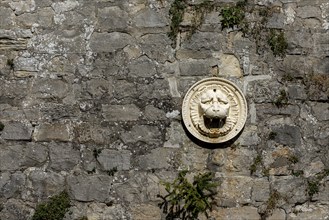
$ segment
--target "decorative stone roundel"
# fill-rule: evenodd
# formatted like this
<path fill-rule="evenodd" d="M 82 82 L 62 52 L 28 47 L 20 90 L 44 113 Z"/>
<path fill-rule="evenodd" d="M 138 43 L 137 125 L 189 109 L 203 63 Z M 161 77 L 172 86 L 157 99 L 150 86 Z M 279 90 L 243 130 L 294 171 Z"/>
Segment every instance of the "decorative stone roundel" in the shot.
<path fill-rule="evenodd" d="M 182 108 L 183 121 L 187 129 L 193 136 L 202 141 L 209 143 L 220 143 L 228 141 L 236 136 L 243 128 L 245 124 L 247 116 L 247 105 L 246 100 L 242 92 L 236 85 L 229 81 L 218 77 L 213 77 L 211 78 L 204 79 L 196 83 L 189 89 L 184 98 Z"/>

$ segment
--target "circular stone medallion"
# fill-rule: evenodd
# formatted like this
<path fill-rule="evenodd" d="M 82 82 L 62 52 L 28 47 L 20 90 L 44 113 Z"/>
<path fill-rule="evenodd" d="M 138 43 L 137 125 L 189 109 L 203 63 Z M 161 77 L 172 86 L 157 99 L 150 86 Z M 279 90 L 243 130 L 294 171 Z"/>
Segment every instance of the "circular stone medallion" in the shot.
<path fill-rule="evenodd" d="M 245 124 L 247 116 L 247 102 L 241 90 L 233 83 L 227 80 L 215 77 L 204 79 L 196 83 L 189 89 L 184 98 L 182 108 L 182 113 L 183 121 L 187 129 L 193 136 L 202 141 L 209 143 L 220 143 L 228 141 L 235 137 L 243 128 Z"/>

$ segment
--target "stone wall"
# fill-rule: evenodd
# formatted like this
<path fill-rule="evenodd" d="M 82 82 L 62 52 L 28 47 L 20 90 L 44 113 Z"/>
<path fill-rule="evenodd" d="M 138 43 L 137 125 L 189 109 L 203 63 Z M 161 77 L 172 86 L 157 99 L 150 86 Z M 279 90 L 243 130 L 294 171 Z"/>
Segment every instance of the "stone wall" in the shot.
<path fill-rule="evenodd" d="M 173 1 L 161 0 L 1 0 L 0 8 L 0 121 L 4 126 L 0 133 L 0 220 L 23 220 L 31 218 L 37 204 L 65 190 L 69 193 L 72 206 L 64 219 L 125 219 L 156 220 L 166 217 L 159 208 L 157 194 L 166 194 L 161 182 L 174 180 L 180 170 L 189 170 L 189 176 L 211 170 L 220 184 L 216 198 L 216 205 L 211 213 L 212 219 L 329 219 L 329 101 L 329 0 L 276 0 L 248 1 L 258 7 L 276 8 L 268 17 L 265 27 L 284 30 L 288 46 L 286 56 L 274 56 L 266 41 L 259 47 L 254 39 L 243 35 L 238 28 L 222 28 L 219 14 L 222 6 L 236 4 L 235 0 L 213 0 L 214 8 L 208 13 L 192 35 L 190 28 L 196 15 L 187 8 L 178 35 L 174 41 L 168 37 L 171 20 L 169 11 Z M 234 142 L 214 146 L 193 141 L 183 128 L 180 111 L 183 97 L 193 83 L 210 76 L 220 76 L 237 84 L 245 94 L 248 104 L 248 118 L 244 130 Z M 190 1 L 190 7 L 203 1 Z"/>

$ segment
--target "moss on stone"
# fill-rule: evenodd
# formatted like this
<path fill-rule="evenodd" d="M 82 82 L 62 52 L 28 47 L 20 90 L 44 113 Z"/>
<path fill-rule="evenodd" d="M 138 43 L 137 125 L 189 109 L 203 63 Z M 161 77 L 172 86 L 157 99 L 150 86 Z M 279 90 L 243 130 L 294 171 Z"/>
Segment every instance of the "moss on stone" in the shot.
<path fill-rule="evenodd" d="M 48 202 L 42 203 L 38 205 L 32 218 L 32 220 L 62 220 L 65 214 L 68 210 L 70 206 L 70 200 L 69 196 L 66 191 L 63 191 L 63 192 L 50 198 Z"/>

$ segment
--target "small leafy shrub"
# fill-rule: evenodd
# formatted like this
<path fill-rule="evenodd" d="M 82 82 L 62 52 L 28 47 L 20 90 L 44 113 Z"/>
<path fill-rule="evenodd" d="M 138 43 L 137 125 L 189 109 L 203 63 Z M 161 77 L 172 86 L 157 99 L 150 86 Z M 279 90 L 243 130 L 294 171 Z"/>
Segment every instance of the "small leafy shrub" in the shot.
<path fill-rule="evenodd" d="M 171 17 L 170 27 L 170 31 L 168 34 L 169 38 L 174 41 L 175 41 L 179 31 L 179 26 L 183 19 L 185 8 L 187 7 L 186 0 L 175 0 L 171 5 L 169 12 L 170 17 Z"/>
<path fill-rule="evenodd" d="M 58 195 L 51 197 L 49 201 L 41 204 L 37 205 L 35 212 L 32 218 L 32 220 L 62 220 L 65 214 L 68 210 L 70 206 L 70 199 L 67 193 L 67 192 L 64 191 Z"/>
<path fill-rule="evenodd" d="M 88 174 L 92 174 L 96 172 L 96 168 L 95 167 L 91 170 L 87 171 Z"/>
<path fill-rule="evenodd" d="M 201 3 L 193 6 L 192 7 L 192 11 L 194 11 L 194 17 L 193 15 L 192 26 L 189 34 L 189 38 L 196 31 L 198 27 L 200 27 L 204 20 L 206 14 L 212 11 L 216 8 L 214 4 L 207 0 L 206 0 Z"/>
<path fill-rule="evenodd" d="M 181 171 L 176 179 L 172 183 L 166 182 L 164 184 L 165 188 L 169 195 L 164 196 L 158 195 L 158 197 L 162 198 L 163 202 L 159 203 L 159 207 L 162 209 L 165 214 L 167 214 L 166 219 L 172 219 L 179 218 L 183 220 L 197 219 L 199 214 L 200 213 L 204 213 L 208 217 L 207 211 L 211 210 L 214 200 L 215 190 L 218 183 L 213 182 L 213 174 L 209 172 L 202 174 L 200 174 L 194 177 L 193 183 L 190 183 L 186 178 L 187 171 Z"/>
<path fill-rule="evenodd" d="M 272 215 L 273 210 L 277 207 L 277 204 L 278 202 L 282 197 L 278 191 L 276 190 L 272 190 L 272 193 L 271 191 L 270 196 L 266 203 L 266 208 L 264 213 L 262 213 L 262 218 L 260 219 L 265 219 L 271 215 Z"/>
<path fill-rule="evenodd" d="M 288 47 L 288 44 L 285 38 L 284 33 L 282 30 L 271 29 L 270 32 L 268 39 L 268 43 L 274 55 L 274 56 L 278 56 L 283 57 L 286 55 L 286 51 Z"/>
<path fill-rule="evenodd" d="M 280 92 L 280 93 L 276 100 L 273 102 L 275 106 L 276 105 L 279 109 L 280 108 L 287 104 L 288 102 L 288 96 L 285 90 L 282 89 Z"/>
<path fill-rule="evenodd" d="M 93 155 L 96 159 L 100 156 L 98 155 L 103 151 L 100 149 L 94 149 L 93 151 Z"/>
<path fill-rule="evenodd" d="M 313 195 L 318 193 L 319 191 L 319 181 L 315 180 L 315 181 L 308 180 L 307 192 L 309 196 L 310 197 L 314 196 Z"/>
<path fill-rule="evenodd" d="M 3 131 L 4 127 L 5 127 L 3 123 L 1 121 L 0 124 L 0 131 Z"/>
<path fill-rule="evenodd" d="M 307 189 L 306 191 L 311 199 L 313 195 L 319 193 L 320 187 L 320 183 L 323 179 L 329 175 L 329 169 L 326 169 L 316 175 L 315 178 L 309 179 L 308 178 L 307 184 L 308 182 Z"/>
<path fill-rule="evenodd" d="M 294 155 L 290 155 L 288 158 L 288 159 L 291 163 L 295 164 L 299 162 L 299 158 L 298 157 Z"/>
<path fill-rule="evenodd" d="M 272 131 L 269 133 L 268 139 L 270 140 L 274 140 L 277 135 L 277 133 Z"/>
<path fill-rule="evenodd" d="M 304 173 L 304 171 L 302 170 L 295 170 L 297 171 L 293 170 L 292 173 L 294 176 L 299 177 L 303 175 Z"/>
<path fill-rule="evenodd" d="M 221 11 L 222 20 L 221 21 L 222 29 L 227 28 L 229 28 L 240 27 L 244 21 L 245 15 L 245 11 L 246 1 L 240 1 L 234 6 L 223 8 Z"/>
<path fill-rule="evenodd" d="M 261 155 L 257 155 L 257 156 L 254 160 L 252 165 L 251 165 L 249 169 L 250 171 L 250 173 L 251 175 L 256 172 L 257 168 L 258 165 L 262 164 L 262 160 Z"/>
<path fill-rule="evenodd" d="M 7 64 L 10 68 L 11 69 L 13 70 L 14 68 L 14 59 L 8 59 L 7 62 Z"/>
<path fill-rule="evenodd" d="M 113 167 L 113 168 L 107 171 L 107 174 L 110 176 L 114 176 L 114 174 L 118 171 L 117 167 Z"/>

